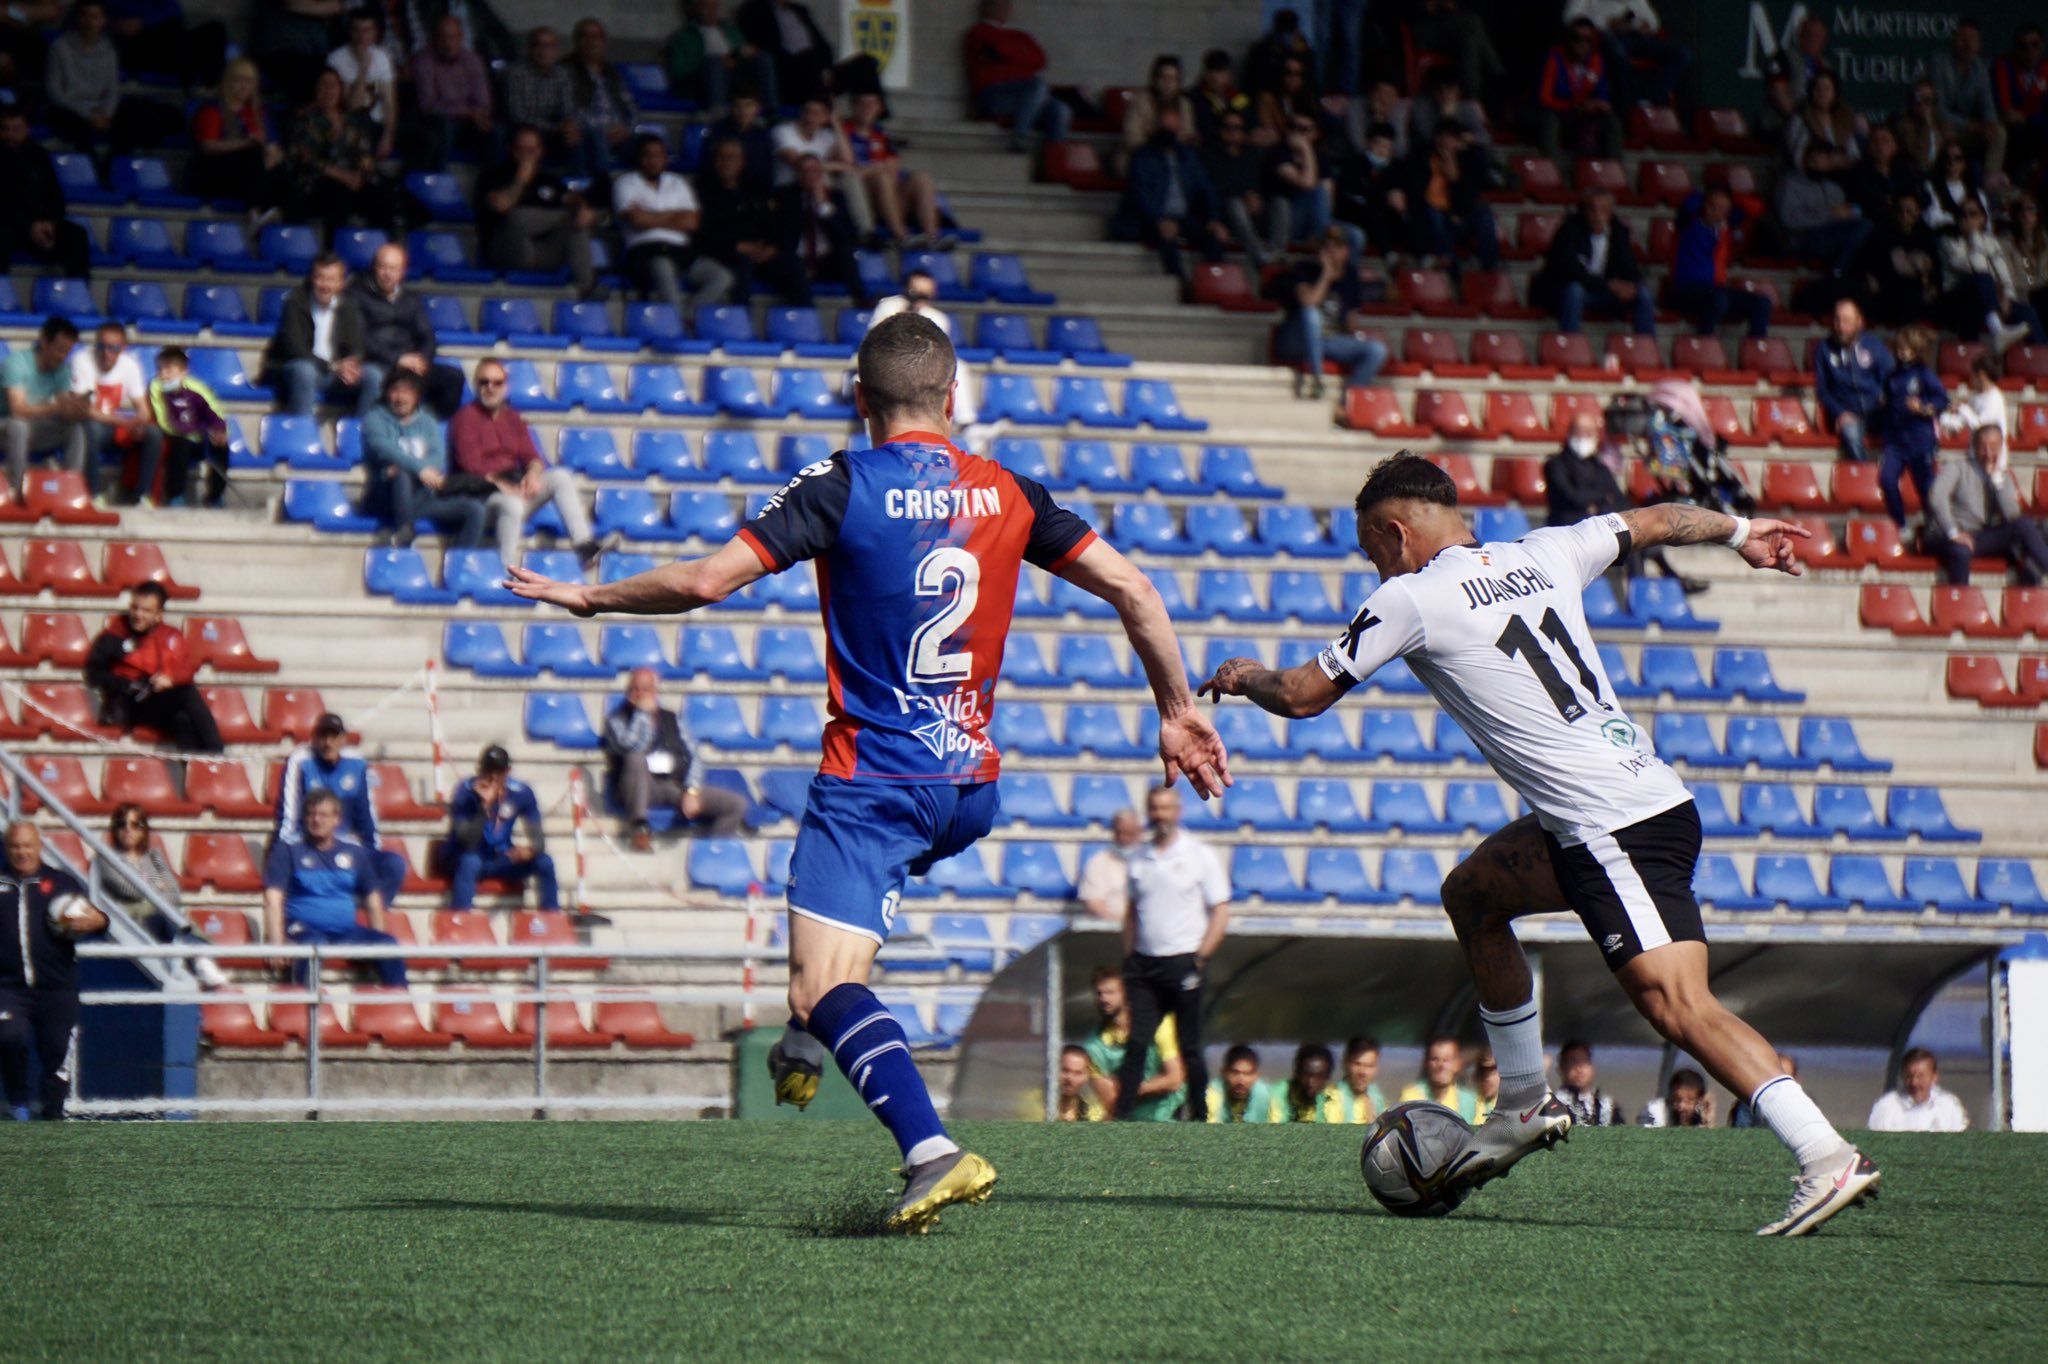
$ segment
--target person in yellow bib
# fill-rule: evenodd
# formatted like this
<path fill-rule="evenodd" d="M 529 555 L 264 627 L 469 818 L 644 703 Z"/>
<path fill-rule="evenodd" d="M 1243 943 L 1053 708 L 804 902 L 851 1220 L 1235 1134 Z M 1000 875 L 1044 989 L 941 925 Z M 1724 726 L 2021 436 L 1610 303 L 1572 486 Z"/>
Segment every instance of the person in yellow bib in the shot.
<path fill-rule="evenodd" d="M 1082 1046 L 1068 1045 L 1062 1049 L 1058 1081 L 1058 1101 L 1055 1117 L 1058 1122 L 1105 1122 L 1108 1117 L 1107 1111 L 1091 1083 L 1091 1063 L 1087 1052 Z"/>
<path fill-rule="evenodd" d="M 1280 1090 L 1259 1078 L 1260 1066 L 1258 1055 L 1251 1047 L 1240 1044 L 1230 1048 L 1225 1056 L 1222 1078 L 1209 1086 L 1208 1123 L 1274 1123 L 1284 1121 Z"/>
<path fill-rule="evenodd" d="M 1092 980 L 1101 1023 L 1082 1045 L 1091 1069 L 1090 1084 L 1096 1100 L 1107 1112 L 1115 1112 L 1118 1078 L 1128 1047 L 1130 1015 L 1123 977 L 1116 967 L 1104 966 L 1096 969 Z M 1142 1081 L 1129 1118 L 1134 1121 L 1172 1122 L 1185 1101 L 1185 1072 L 1175 1020 L 1171 1015 L 1161 1019 L 1145 1056 Z"/>
<path fill-rule="evenodd" d="M 1321 1103 L 1321 1122 L 1339 1124 L 1365 1124 L 1374 1121 L 1387 1106 L 1383 1092 L 1376 1082 L 1380 1060 L 1380 1046 L 1376 1038 L 1356 1035 L 1347 1043 L 1344 1052 L 1342 1078 L 1326 1090 Z"/>
<path fill-rule="evenodd" d="M 1463 1065 L 1463 1048 L 1456 1038 L 1438 1035 L 1430 1040 L 1425 1050 L 1421 1080 L 1404 1088 L 1400 1095 L 1400 1102 L 1432 1101 L 1452 1110 L 1468 1123 L 1476 1123 L 1479 1119 L 1478 1097 L 1474 1091 L 1456 1082 Z"/>
<path fill-rule="evenodd" d="M 1329 1121 L 1324 1115 L 1325 1104 L 1336 1093 L 1330 1082 L 1334 1068 L 1333 1055 L 1328 1047 L 1318 1043 L 1306 1043 L 1297 1050 L 1290 1079 L 1278 1092 L 1282 1120 L 1294 1123 L 1313 1123 Z"/>

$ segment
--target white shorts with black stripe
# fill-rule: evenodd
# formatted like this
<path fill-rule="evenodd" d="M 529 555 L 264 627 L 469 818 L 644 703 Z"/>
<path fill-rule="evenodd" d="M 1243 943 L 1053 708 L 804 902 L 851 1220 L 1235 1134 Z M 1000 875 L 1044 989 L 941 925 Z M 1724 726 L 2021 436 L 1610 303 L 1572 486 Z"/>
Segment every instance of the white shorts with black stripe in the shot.
<path fill-rule="evenodd" d="M 1554 872 L 1568 906 L 1580 917 L 1611 969 L 1617 970 L 1640 954 L 1672 942 L 1705 941 L 1701 914 L 1692 886 L 1701 844 L 1701 828 L 1695 804 L 1687 802 L 1612 833 L 1596 835 L 1577 846 L 1566 847 L 1545 831 Z"/>

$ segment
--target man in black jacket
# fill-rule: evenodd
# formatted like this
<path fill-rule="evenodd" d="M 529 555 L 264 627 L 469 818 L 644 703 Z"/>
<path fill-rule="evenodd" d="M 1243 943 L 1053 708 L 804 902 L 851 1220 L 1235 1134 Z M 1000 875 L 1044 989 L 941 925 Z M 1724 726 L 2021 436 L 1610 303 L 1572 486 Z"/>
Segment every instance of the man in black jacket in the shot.
<path fill-rule="evenodd" d="M 702 785 L 703 773 L 677 713 L 660 706 L 656 676 L 651 669 L 639 668 L 630 673 L 626 695 L 608 714 L 602 739 L 606 762 L 606 795 L 621 810 L 631 829 L 631 848 L 639 853 L 653 850 L 648 813 L 657 806 L 677 811 L 685 821 L 705 821 L 705 831 L 713 836 L 728 837 L 741 833 L 747 801 L 728 788 Z"/>
<path fill-rule="evenodd" d="M 799 162 L 797 180 L 776 193 L 774 200 L 779 249 L 801 267 L 811 284 L 835 280 L 846 286 L 856 307 L 869 307 L 873 300 L 861 279 L 856 256 L 857 236 L 850 211 L 841 193 L 833 188 L 822 160 L 808 155 Z"/>
<path fill-rule="evenodd" d="M 1426 268 L 1445 268 L 1455 276 L 1461 269 L 1455 253 L 1470 249 L 1483 270 L 1497 270 L 1500 262 L 1497 221 L 1483 197 L 1489 182 L 1488 153 L 1461 124 L 1439 124 L 1429 148 L 1415 155 L 1407 197 L 1414 248 Z"/>
<path fill-rule="evenodd" d="M 34 824 L 18 819 L 5 829 L 5 866 L 0 868 L 0 1079 L 12 1119 L 61 1120 L 70 1085 L 69 1055 L 79 1016 L 74 938 L 106 931 L 107 915 L 90 904 L 85 888 L 72 874 L 44 862 L 41 836 Z M 40 1072 L 32 1089 L 30 1077 L 31 1056 Z"/>
<path fill-rule="evenodd" d="M 716 260 L 735 276 L 734 298 L 747 298 L 759 284 L 773 289 L 788 306 L 803 307 L 812 304 L 810 281 L 802 267 L 780 244 L 774 200 L 748 172 L 743 143 L 728 138 L 712 145 L 705 168 L 695 176 L 695 190 L 701 218 L 695 240 L 700 251 Z"/>
<path fill-rule="evenodd" d="M 262 382 L 276 389 L 279 411 L 289 415 L 312 416 L 319 401 L 356 407 L 358 416 L 368 416 L 380 397 L 376 387 L 366 382 L 365 341 L 362 317 L 354 297 L 346 290 L 347 271 L 340 257 L 330 252 L 315 257 L 305 283 L 293 289 L 284 301 L 277 329 L 264 350 Z"/>
<path fill-rule="evenodd" d="M 67 219 L 67 202 L 48 150 L 31 140 L 29 118 L 20 104 L 0 108 L 0 184 L 7 188 L 0 200 L 0 252 L 25 254 L 58 267 L 67 278 L 89 279 L 90 242 L 84 227 Z"/>
<path fill-rule="evenodd" d="M 448 420 L 461 405 L 464 381 L 461 368 L 435 361 L 436 335 L 422 295 L 405 287 L 408 259 L 405 247 L 389 242 L 374 252 L 371 273 L 352 280 L 349 292 L 361 319 L 363 331 L 362 389 L 381 398 L 386 378 L 396 370 L 408 371 L 420 379 L 426 405 L 438 419 Z"/>
<path fill-rule="evenodd" d="M 746 43 L 772 58 L 777 90 L 760 92 L 769 108 L 798 104 L 811 95 L 828 91 L 832 83 L 833 48 L 805 5 L 792 0 L 748 0 L 738 10 L 734 18 Z"/>
<path fill-rule="evenodd" d="M 1556 313 L 1562 333 L 1579 333 L 1586 315 L 1632 320 L 1636 334 L 1654 334 L 1655 308 L 1649 289 L 1645 288 L 1626 225 L 1615 218 L 1613 196 L 1602 189 L 1587 192 L 1579 209 L 1561 223 L 1529 292 L 1532 304 Z"/>
<path fill-rule="evenodd" d="M 1343 159 L 1337 166 L 1334 188 L 1334 217 L 1362 230 L 1371 246 L 1382 252 L 1394 252 L 1407 244 L 1408 170 L 1395 156 L 1397 134 L 1393 125 L 1375 122 L 1366 129 L 1364 152 Z"/>
<path fill-rule="evenodd" d="M 1164 272 L 1186 278 L 1189 272 L 1182 250 L 1190 243 L 1209 261 L 1220 260 L 1228 232 L 1213 186 L 1198 156 L 1181 139 L 1180 111 L 1169 105 L 1159 112 L 1155 132 L 1131 157 L 1125 194 L 1110 227 L 1116 240 L 1138 240 L 1156 249 Z"/>

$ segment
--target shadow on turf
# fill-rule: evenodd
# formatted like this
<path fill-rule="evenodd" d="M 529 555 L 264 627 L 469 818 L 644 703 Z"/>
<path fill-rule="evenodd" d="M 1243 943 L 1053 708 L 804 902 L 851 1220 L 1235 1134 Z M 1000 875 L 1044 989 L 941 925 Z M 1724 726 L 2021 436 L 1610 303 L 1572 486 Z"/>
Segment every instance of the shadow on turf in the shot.
<path fill-rule="evenodd" d="M 763 1227 L 761 1219 L 705 1209 L 634 1205 L 586 1204 L 527 1201 L 492 1202 L 473 1200 L 416 1198 L 355 1205 L 340 1211 L 477 1212 L 553 1216 L 585 1220 L 658 1225 L 695 1226 Z M 845 1192 L 800 1221 L 764 1224 L 781 1227 L 805 1239 L 852 1239 L 893 1235 L 886 1223 L 891 1208 L 867 1194 Z"/>

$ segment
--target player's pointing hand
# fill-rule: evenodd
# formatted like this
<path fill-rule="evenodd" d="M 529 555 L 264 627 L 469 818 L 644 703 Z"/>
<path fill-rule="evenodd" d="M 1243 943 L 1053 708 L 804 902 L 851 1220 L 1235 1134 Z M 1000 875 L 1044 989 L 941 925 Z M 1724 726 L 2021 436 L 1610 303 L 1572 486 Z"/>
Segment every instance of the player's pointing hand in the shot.
<path fill-rule="evenodd" d="M 1264 667 L 1257 659 L 1239 657 L 1226 660 L 1220 665 L 1213 676 L 1197 688 L 1197 696 L 1209 695 L 1214 701 L 1219 702 L 1227 696 L 1243 695 L 1243 679 L 1248 675 Z"/>
<path fill-rule="evenodd" d="M 516 566 L 509 568 L 505 586 L 517 596 L 562 607 L 581 617 L 589 617 L 595 613 L 588 600 L 589 590 L 585 584 L 557 582 L 529 569 Z"/>
<path fill-rule="evenodd" d="M 1756 518 L 1751 521 L 1748 536 L 1737 552 L 1752 568 L 1777 570 L 1792 576 L 1801 576 L 1804 568 L 1794 553 L 1794 541 L 1811 537 L 1811 530 L 1795 523 L 1766 518 Z"/>

